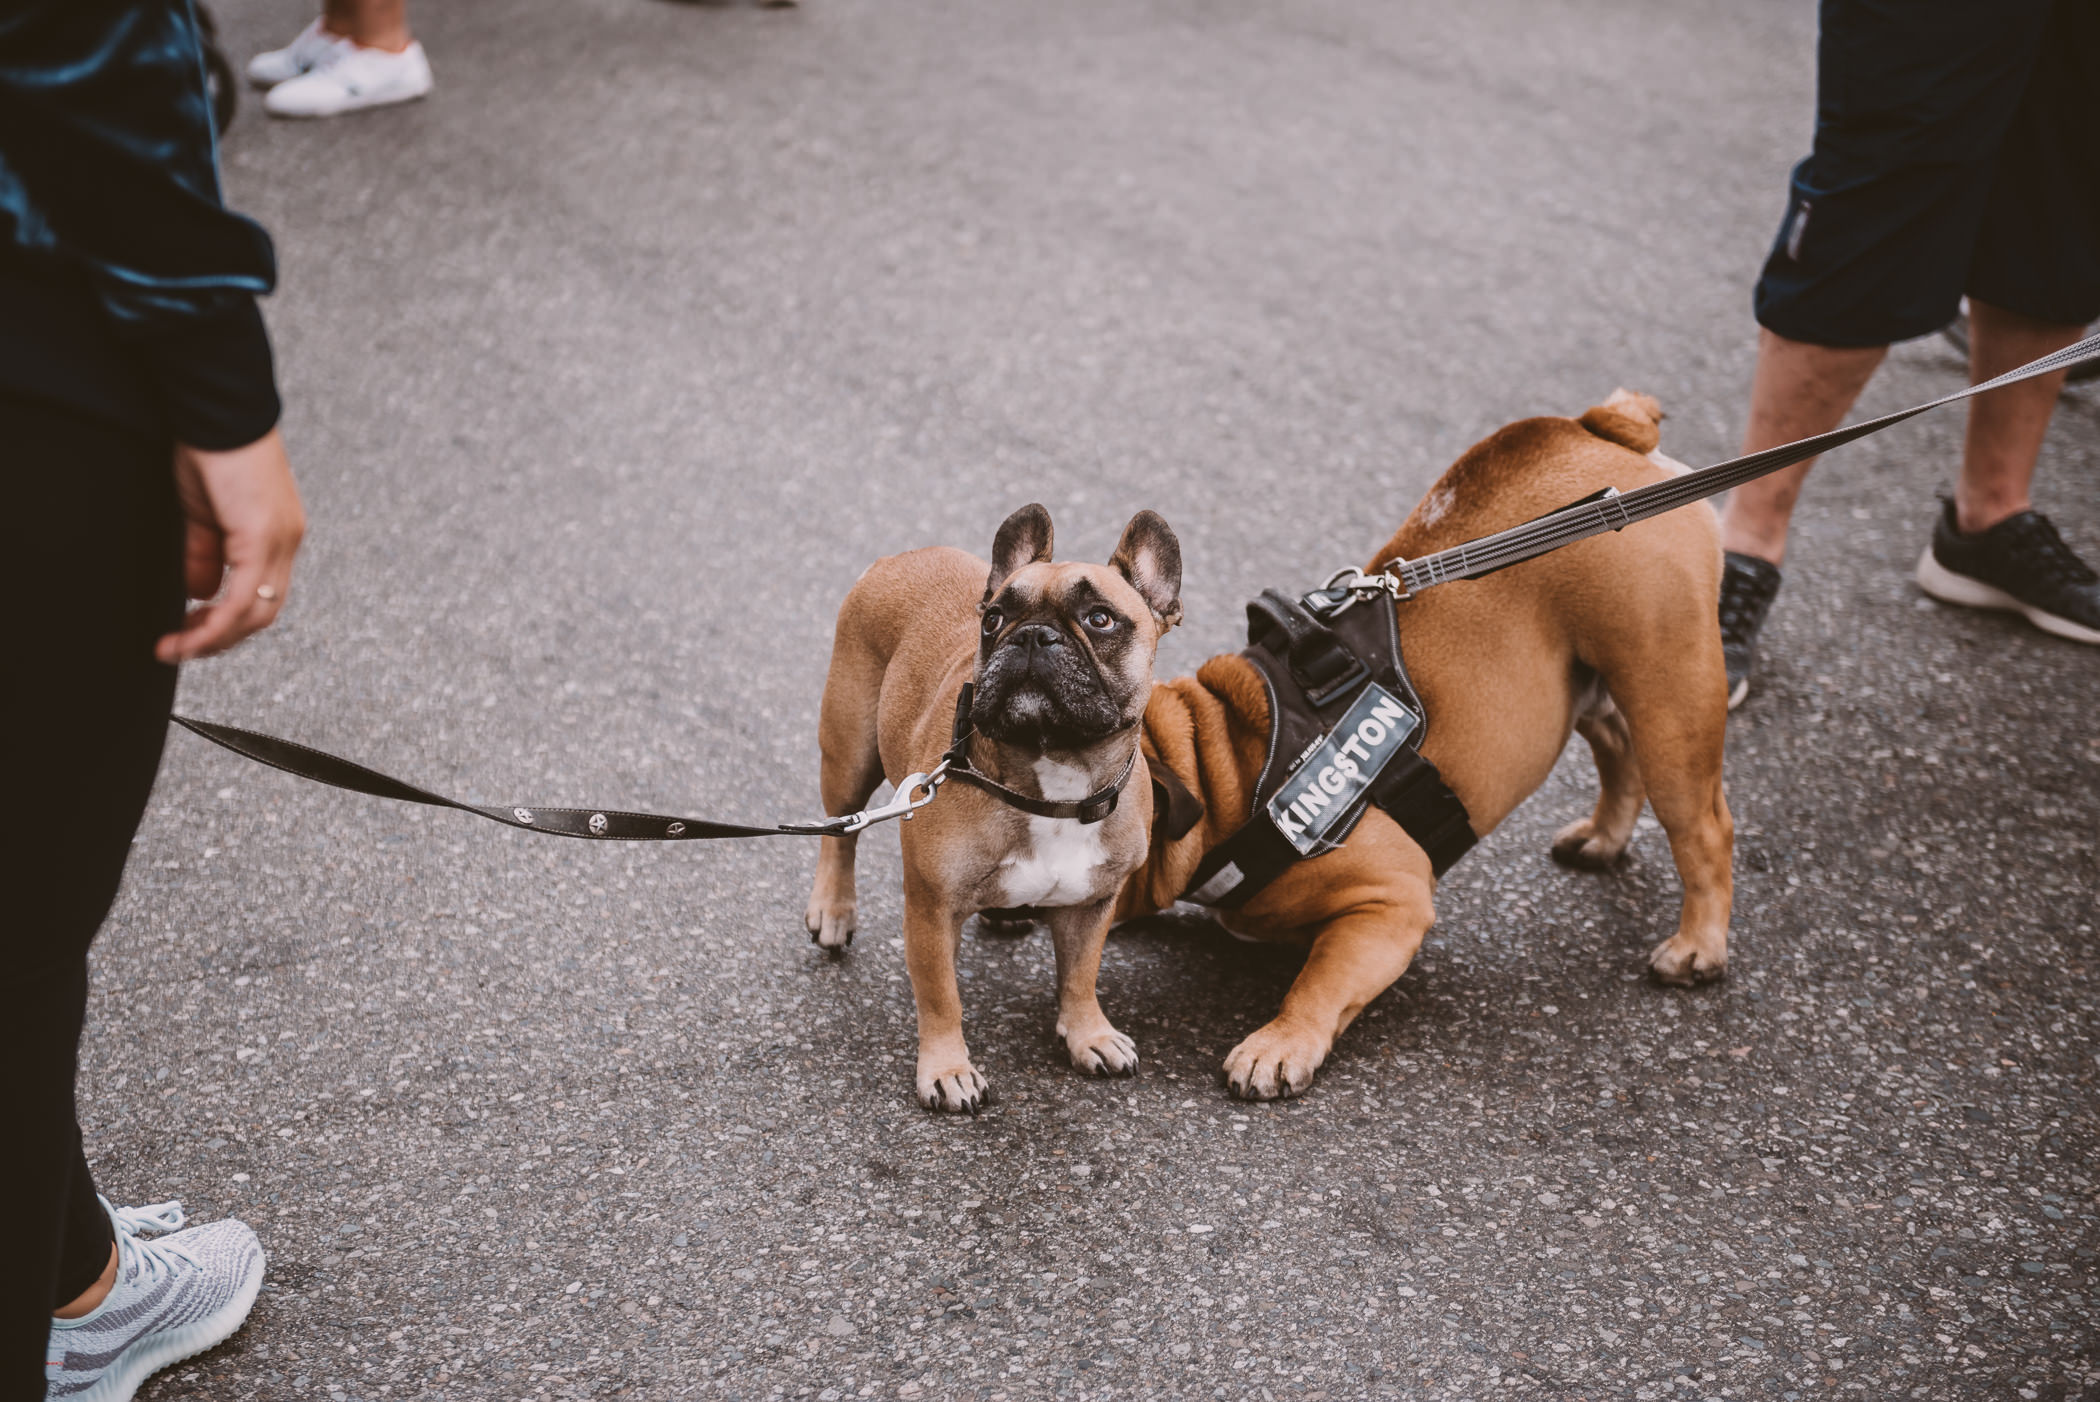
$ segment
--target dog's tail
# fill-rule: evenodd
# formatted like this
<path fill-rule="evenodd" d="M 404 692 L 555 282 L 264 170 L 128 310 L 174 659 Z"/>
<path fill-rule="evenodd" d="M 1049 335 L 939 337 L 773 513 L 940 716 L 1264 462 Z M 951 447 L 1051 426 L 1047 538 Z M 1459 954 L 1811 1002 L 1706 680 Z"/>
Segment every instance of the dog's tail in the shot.
<path fill-rule="evenodd" d="M 1603 404 L 1589 409 L 1578 420 L 1592 434 L 1645 455 L 1656 450 L 1660 441 L 1659 424 L 1665 416 L 1657 400 L 1645 394 L 1618 387 Z"/>

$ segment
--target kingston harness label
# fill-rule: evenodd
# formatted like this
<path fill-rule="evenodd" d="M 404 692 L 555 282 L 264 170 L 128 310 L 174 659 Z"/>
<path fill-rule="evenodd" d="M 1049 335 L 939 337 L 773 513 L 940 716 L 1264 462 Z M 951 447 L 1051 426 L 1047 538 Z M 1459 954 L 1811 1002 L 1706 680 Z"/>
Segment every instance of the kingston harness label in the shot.
<path fill-rule="evenodd" d="M 1292 772 L 1265 809 L 1273 824 L 1303 857 L 1311 854 L 1366 793 L 1372 783 L 1420 726 L 1420 718 L 1380 686 L 1369 683 L 1336 726 Z"/>

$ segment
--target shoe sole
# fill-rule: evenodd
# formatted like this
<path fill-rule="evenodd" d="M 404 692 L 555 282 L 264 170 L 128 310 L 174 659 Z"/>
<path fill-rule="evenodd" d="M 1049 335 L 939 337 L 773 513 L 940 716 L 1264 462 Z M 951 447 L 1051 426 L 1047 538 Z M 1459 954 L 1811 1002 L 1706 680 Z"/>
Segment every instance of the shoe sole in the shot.
<path fill-rule="evenodd" d="M 317 120 L 387 106 L 422 100 L 432 91 L 432 87 L 426 86 L 419 90 L 354 101 L 346 104 L 313 111 L 285 111 L 270 107 L 265 100 L 265 111 L 273 118 L 289 120 Z"/>
<path fill-rule="evenodd" d="M 1732 711 L 1738 708 L 1747 697 L 1749 686 L 1748 678 L 1746 677 L 1735 683 L 1729 693 L 1726 706 L 1727 711 Z"/>
<path fill-rule="evenodd" d="M 129 1402 L 148 1378 L 160 1371 L 219 1345 L 240 1329 L 251 1311 L 266 1273 L 267 1261 L 258 1247 L 256 1267 L 232 1300 L 215 1314 L 178 1329 L 139 1340 L 118 1357 L 95 1386 L 73 1397 L 70 1402 Z"/>
<path fill-rule="evenodd" d="M 2050 613 L 1982 581 L 1954 572 L 1939 564 L 1929 544 L 1920 557 L 1916 572 L 1916 583 L 1927 595 L 1944 603 L 1972 608 L 2019 613 L 2034 626 L 2053 635 L 2089 645 L 2100 645 L 2100 631 Z"/>

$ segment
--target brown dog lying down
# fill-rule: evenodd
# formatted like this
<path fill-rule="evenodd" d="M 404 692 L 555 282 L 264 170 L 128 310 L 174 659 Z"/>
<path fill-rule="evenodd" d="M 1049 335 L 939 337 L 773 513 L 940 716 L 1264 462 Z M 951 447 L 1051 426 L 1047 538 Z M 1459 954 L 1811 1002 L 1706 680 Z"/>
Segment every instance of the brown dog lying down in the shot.
<path fill-rule="evenodd" d="M 1574 728 L 1591 744 L 1601 783 L 1595 812 L 1558 833 L 1552 855 L 1573 866 L 1605 868 L 1624 852 L 1646 798 L 1667 834 L 1685 891 L 1678 931 L 1653 951 L 1649 965 L 1664 982 L 1691 983 L 1723 973 L 1732 893 L 1732 821 L 1721 789 L 1727 687 L 1716 619 L 1721 559 L 1715 515 L 1704 503 L 1573 545 L 1488 577 L 1444 585 L 1397 604 L 1404 662 L 1428 715 L 1423 753 L 1466 806 L 1475 833 L 1486 836 L 1547 778 Z M 1434 877 L 1426 853 L 1384 812 L 1372 807 L 1338 850 L 1297 863 L 1222 923 L 1241 936 L 1309 944 L 1308 958 L 1276 1017 L 1232 1049 L 1223 1066 L 1233 1093 L 1261 1100 L 1305 1091 L 1343 1028 L 1406 971 L 1434 917 Z M 1446 472 L 1367 567 L 1430 553 L 1524 522 L 1608 486 L 1625 491 L 1682 470 L 1655 457 L 1660 409 L 1651 398 L 1620 391 L 1579 419 L 1540 417 L 1508 425 L 1469 450 Z M 1126 881 L 1114 914 L 1125 921 L 1174 903 L 1207 853 L 1247 821 L 1269 734 L 1268 699 L 1254 665 L 1238 654 L 1213 657 L 1197 674 L 1156 685 L 1143 720 L 1147 764 L 1169 769 L 1205 804 L 1204 818 L 1177 841 L 1154 841 L 1145 865 Z"/>

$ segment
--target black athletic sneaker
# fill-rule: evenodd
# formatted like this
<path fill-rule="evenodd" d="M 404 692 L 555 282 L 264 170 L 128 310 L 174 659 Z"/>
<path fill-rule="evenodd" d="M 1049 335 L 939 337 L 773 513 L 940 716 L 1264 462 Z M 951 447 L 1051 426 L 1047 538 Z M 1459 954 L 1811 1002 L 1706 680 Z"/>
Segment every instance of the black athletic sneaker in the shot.
<path fill-rule="evenodd" d="M 1731 551 L 1724 554 L 1724 569 L 1719 606 L 1719 622 L 1726 664 L 1729 710 L 1736 708 L 1746 697 L 1755 654 L 1756 639 L 1783 578 L 1778 567 L 1763 559 Z"/>
<path fill-rule="evenodd" d="M 1916 580 L 1923 592 L 1943 602 L 1971 607 L 2018 612 L 2046 632 L 2088 644 L 2100 644 L 2100 576 L 2070 549 L 2044 514 L 2023 510 L 1984 531 L 1966 535 L 1958 530 L 1954 503 L 1948 499 L 1917 567 Z"/>

